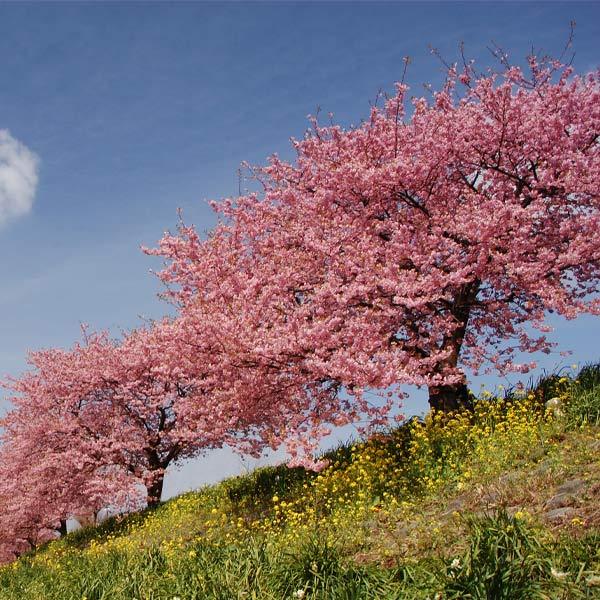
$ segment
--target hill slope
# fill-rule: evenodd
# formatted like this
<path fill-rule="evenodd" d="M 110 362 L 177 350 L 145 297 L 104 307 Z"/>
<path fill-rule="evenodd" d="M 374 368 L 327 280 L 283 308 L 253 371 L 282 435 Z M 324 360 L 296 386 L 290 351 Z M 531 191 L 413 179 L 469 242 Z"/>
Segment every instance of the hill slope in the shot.
<path fill-rule="evenodd" d="M 374 598 L 600 598 L 600 366 L 585 367 L 576 380 L 550 375 L 527 393 L 477 400 L 475 414 L 430 415 L 422 422 L 416 420 L 365 441 L 347 444 L 326 455 L 331 464 L 319 474 L 283 467 L 265 468 L 168 501 L 155 510 L 113 519 L 96 528 L 83 529 L 0 568 L 0 599 L 147 600 L 329 598 L 333 599 Z"/>

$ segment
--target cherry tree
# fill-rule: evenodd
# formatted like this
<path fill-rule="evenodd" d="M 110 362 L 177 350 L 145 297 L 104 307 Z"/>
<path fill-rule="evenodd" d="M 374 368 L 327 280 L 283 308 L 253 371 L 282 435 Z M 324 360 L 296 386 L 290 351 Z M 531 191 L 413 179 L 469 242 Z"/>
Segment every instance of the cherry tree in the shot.
<path fill-rule="evenodd" d="M 355 129 L 317 123 L 302 140 L 292 140 L 296 158 L 290 162 L 273 156 L 267 166 L 251 169 L 263 191 L 215 203 L 223 220 L 204 241 L 191 226 L 180 225 L 178 235 L 165 234 L 157 249 L 146 252 L 164 257 L 166 265 L 160 276 L 187 323 L 210 324 L 222 363 L 237 368 L 237 376 L 253 380 L 255 388 L 244 390 L 258 401 L 266 396 L 278 405 L 271 409 L 287 415 L 290 435 L 307 423 L 340 423 L 366 416 L 376 420 L 385 412 L 368 404 L 364 389 L 387 390 L 406 384 L 428 387 L 431 407 L 447 411 L 469 404 L 465 370 L 496 369 L 501 372 L 526 372 L 534 362 L 516 363 L 515 353 L 549 352 L 547 313 L 556 313 L 570 319 L 582 313 L 599 314 L 597 288 L 600 272 L 600 96 L 598 72 L 576 77 L 569 66 L 531 56 L 528 71 L 505 63 L 502 72 L 476 73 L 471 63 L 450 67 L 445 84 L 429 98 L 412 98 L 412 110 L 406 111 L 408 86 L 401 82 L 382 108 L 373 107 L 368 119 Z M 279 382 L 280 396 L 272 394 Z M 395 401 L 389 397 L 384 410 Z"/>
<path fill-rule="evenodd" d="M 140 491 L 124 470 L 115 467 L 106 451 L 106 443 L 111 433 L 110 418 L 98 413 L 99 404 L 91 401 L 93 381 L 87 384 L 74 376 L 74 366 L 97 361 L 104 351 L 102 339 L 91 337 L 86 347 L 76 346 L 72 351 L 51 350 L 32 353 L 29 360 L 36 370 L 4 384 L 16 393 L 11 399 L 14 407 L 2 418 L 2 445 L 0 449 L 0 475 L 3 481 L 0 543 L 4 549 L 3 556 L 10 555 L 9 550 L 17 554 L 57 535 L 66 533 L 66 522 L 70 516 L 84 512 L 95 512 L 107 505 L 124 505 L 129 501 L 141 506 Z M 79 393 L 78 397 L 68 395 L 70 386 Z"/>
<path fill-rule="evenodd" d="M 156 504 L 160 499 L 166 469 L 173 463 L 225 445 L 252 455 L 285 442 L 296 464 L 319 467 L 306 458 L 329 427 L 364 420 L 373 426 L 384 422 L 407 384 L 428 387 L 431 407 L 448 411 L 469 404 L 466 369 L 527 372 L 532 363 L 517 364 L 515 352 L 551 351 L 546 317 L 551 311 L 567 318 L 600 311 L 597 288 L 600 277 L 600 74 L 575 76 L 570 67 L 531 56 L 528 73 L 505 62 L 502 73 L 477 74 L 471 64 L 449 68 L 447 81 L 431 98 L 414 98 L 409 111 L 405 83 L 358 127 L 321 126 L 316 119 L 304 139 L 294 141 L 295 161 L 272 157 L 268 165 L 251 171 L 263 191 L 215 203 L 222 220 L 205 240 L 191 227 L 181 225 L 177 235 L 166 235 L 152 253 L 167 261 L 161 276 L 180 314 L 130 332 L 117 342 L 105 334 L 90 334 L 69 350 L 44 350 L 30 354 L 31 371 L 4 383 L 12 392 L 13 409 L 1 420 L 0 472 L 3 478 L 0 553 L 18 553 L 57 534 L 69 516 L 115 504 Z M 370 403 L 371 390 L 379 390 L 384 402 Z"/>
<path fill-rule="evenodd" d="M 114 468 L 99 468 L 95 457 L 71 450 L 67 452 L 59 446 L 57 437 L 53 436 L 54 448 L 48 445 L 48 422 L 38 439 L 11 434 L 5 436 L 5 441 L 0 451 L 0 474 L 2 478 L 2 511 L 0 515 L 0 561 L 9 559 L 44 542 L 66 533 L 68 517 L 83 513 L 95 513 L 105 506 L 129 506 L 133 508 L 143 506 L 139 487 L 135 487 L 132 481 Z"/>
<path fill-rule="evenodd" d="M 43 514 L 48 521 L 62 521 L 75 514 L 97 511 L 108 504 L 122 506 L 126 497 L 135 503 L 141 486 L 146 489 L 146 504 L 155 504 L 160 500 L 165 470 L 169 464 L 203 449 L 206 445 L 202 438 L 185 432 L 185 420 L 179 417 L 175 403 L 179 400 L 183 403 L 189 384 L 179 365 L 174 371 L 169 369 L 168 322 L 132 332 L 120 343 L 114 342 L 105 334 L 86 334 L 85 342 L 65 351 L 57 349 L 34 352 L 29 356 L 32 370 L 6 384 L 14 393 L 11 399 L 13 408 L 3 420 L 2 470 L 13 486 L 22 486 L 23 492 L 12 497 L 29 497 L 49 512 Z"/>
<path fill-rule="evenodd" d="M 119 341 L 111 340 L 107 334 L 86 334 L 84 342 L 68 350 L 53 349 L 34 352 L 30 355 L 31 371 L 4 384 L 13 391 L 13 408 L 2 420 L 3 444 L 0 450 L 0 470 L 6 483 L 6 504 L 4 515 L 14 526 L 4 529 L 9 541 L 27 540 L 34 544 L 42 531 L 46 537 L 56 530 L 65 531 L 65 523 L 70 516 L 96 512 L 107 506 L 129 509 L 160 502 L 166 469 L 172 464 L 226 444 L 241 451 L 257 453 L 267 444 L 257 433 L 257 425 L 267 414 L 256 414 L 257 404 L 245 408 L 237 399 L 234 406 L 225 404 L 219 393 L 223 370 L 212 358 L 215 354 L 202 345 L 200 333 L 195 330 L 192 344 L 182 335 L 180 322 L 166 319 L 130 332 Z M 185 327 L 188 337 L 192 328 Z"/>

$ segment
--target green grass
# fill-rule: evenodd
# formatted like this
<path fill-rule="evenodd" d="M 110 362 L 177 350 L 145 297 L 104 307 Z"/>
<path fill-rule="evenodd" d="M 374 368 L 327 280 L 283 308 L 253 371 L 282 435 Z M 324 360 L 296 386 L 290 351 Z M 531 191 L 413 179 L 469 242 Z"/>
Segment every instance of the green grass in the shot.
<path fill-rule="evenodd" d="M 583 425 L 587 424 L 600 425 L 600 364 L 586 365 L 581 369 L 571 390 L 570 399 L 566 407 L 567 416 L 571 425 Z"/>
<path fill-rule="evenodd" d="M 264 468 L 182 496 L 140 513 L 110 519 L 96 528 L 84 528 L 0 568 L 0 600 L 66 600 L 323 599 L 541 599 L 600 598 L 600 516 L 596 505 L 600 486 L 600 366 L 588 364 L 575 379 L 558 374 L 545 376 L 524 394 L 507 393 L 505 398 L 477 402 L 474 414 L 428 416 L 423 423 L 414 422 L 368 440 L 343 444 L 326 455 L 332 465 L 319 474 L 279 466 Z M 584 479 L 586 488 L 574 502 L 569 518 L 559 523 L 547 521 L 545 503 L 566 479 Z M 559 396 L 563 415 L 553 417 L 544 413 L 544 402 Z"/>

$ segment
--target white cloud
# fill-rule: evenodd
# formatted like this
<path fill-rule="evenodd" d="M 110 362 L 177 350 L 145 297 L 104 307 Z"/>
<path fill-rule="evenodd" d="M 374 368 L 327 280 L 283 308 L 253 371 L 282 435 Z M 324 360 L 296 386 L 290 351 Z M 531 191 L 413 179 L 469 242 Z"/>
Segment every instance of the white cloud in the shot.
<path fill-rule="evenodd" d="M 27 214 L 31 209 L 33 204 L 38 182 L 38 170 L 39 158 L 23 144 L 11 136 L 9 130 L 0 130 L 0 225 L 11 219 Z"/>

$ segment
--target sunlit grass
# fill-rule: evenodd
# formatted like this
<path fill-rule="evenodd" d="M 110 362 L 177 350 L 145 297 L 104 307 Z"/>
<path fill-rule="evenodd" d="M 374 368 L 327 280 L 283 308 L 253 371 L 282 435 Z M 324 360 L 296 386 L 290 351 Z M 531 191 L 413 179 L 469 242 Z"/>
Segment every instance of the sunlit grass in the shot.
<path fill-rule="evenodd" d="M 563 441 L 573 428 L 583 461 L 592 459 L 586 440 L 598 439 L 599 368 L 587 366 L 576 380 L 564 375 L 545 376 L 532 390 L 506 392 L 503 399 L 487 396 L 477 401 L 473 413 L 434 414 L 363 441 L 349 443 L 328 454 L 329 466 L 318 474 L 282 466 L 264 468 L 179 497 L 143 513 L 112 518 L 99 527 L 78 531 L 0 569 L 0 599 L 106 599 L 279 598 L 409 598 L 492 597 L 482 581 L 502 582 L 507 577 L 529 597 L 545 597 L 550 589 L 556 598 L 594 597 L 600 559 L 597 533 L 555 535 L 524 509 L 510 516 L 503 508 L 471 520 L 447 508 L 450 498 L 475 498 L 503 473 L 526 473 L 542 461 L 559 464 L 567 448 Z M 520 556 L 529 569 L 520 581 L 513 576 Z M 503 551 L 503 564 L 495 554 L 507 544 L 513 545 Z M 546 409 L 546 403 L 554 398 L 559 409 Z"/>

